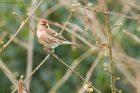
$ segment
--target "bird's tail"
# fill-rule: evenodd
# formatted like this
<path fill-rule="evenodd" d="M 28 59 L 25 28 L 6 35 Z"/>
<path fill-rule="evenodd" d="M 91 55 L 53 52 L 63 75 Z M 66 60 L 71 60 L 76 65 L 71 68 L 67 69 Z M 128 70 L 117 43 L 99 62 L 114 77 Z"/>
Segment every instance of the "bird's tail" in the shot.
<path fill-rule="evenodd" d="M 77 47 L 81 47 L 77 44 L 73 43 L 69 41 L 63 41 L 64 44 L 69 44 Z"/>

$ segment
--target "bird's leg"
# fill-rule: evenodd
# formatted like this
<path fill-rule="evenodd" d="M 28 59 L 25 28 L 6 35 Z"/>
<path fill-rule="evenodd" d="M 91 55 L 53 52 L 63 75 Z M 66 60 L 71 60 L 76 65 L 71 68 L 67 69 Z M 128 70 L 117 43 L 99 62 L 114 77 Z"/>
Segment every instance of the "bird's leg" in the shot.
<path fill-rule="evenodd" d="M 48 48 L 47 47 L 46 52 L 50 54 L 54 52 L 55 51 L 51 48 Z"/>

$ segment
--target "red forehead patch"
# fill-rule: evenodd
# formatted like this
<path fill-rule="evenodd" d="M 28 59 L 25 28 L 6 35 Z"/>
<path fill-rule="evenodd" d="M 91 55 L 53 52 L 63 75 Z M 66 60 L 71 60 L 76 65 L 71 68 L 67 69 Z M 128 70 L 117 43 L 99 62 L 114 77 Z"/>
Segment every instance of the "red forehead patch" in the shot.
<path fill-rule="evenodd" d="M 42 20 L 43 25 L 44 24 L 47 24 L 48 23 L 47 20 Z"/>

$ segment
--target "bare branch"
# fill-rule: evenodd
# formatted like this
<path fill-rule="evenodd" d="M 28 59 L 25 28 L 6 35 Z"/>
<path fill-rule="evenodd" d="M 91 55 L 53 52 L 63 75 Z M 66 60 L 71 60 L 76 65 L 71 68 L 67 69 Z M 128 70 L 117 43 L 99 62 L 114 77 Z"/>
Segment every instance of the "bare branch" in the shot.
<path fill-rule="evenodd" d="M 5 48 L 9 47 L 8 46 L 18 34 L 22 29 L 24 26 L 29 20 L 33 15 L 38 8 L 41 4 L 43 1 L 44 0 L 40 0 L 40 1 L 31 13 L 27 18 L 25 21 L 22 21 L 20 26 L 16 32 L 7 43 L 2 46 L 2 48 L 0 48 L 0 54 Z"/>
<path fill-rule="evenodd" d="M 17 81 L 14 75 L 10 70 L 4 63 L 4 61 L 3 63 L 1 59 L 0 62 L 0 68 L 5 74 L 11 82 L 15 85 L 17 85 Z"/>
<path fill-rule="evenodd" d="M 32 73 L 33 61 L 33 38 L 32 31 L 29 31 L 29 33 L 28 37 L 29 37 L 28 42 L 28 46 L 27 50 L 28 48 L 27 57 L 27 67 L 26 70 L 27 68 L 26 72 L 26 76 L 30 75 L 31 71 Z M 29 24 L 32 29 L 35 30 L 35 21 L 34 23 L 35 19 L 35 15 L 33 13 L 33 17 L 30 19 Z M 30 13 L 37 4 L 37 0 L 32 0 L 31 8 L 29 9 L 28 14 L 30 14 Z M 28 90 L 30 90 L 30 87 L 31 77 L 25 84 Z"/>
<path fill-rule="evenodd" d="M 72 68 L 63 61 L 56 55 L 52 52 L 53 53 L 51 53 L 53 57 L 54 57 L 58 60 L 65 66 L 69 69 L 80 79 L 87 84 L 92 88 L 98 93 L 101 93 L 99 90 L 92 85 L 86 80 L 73 68 Z"/>
<path fill-rule="evenodd" d="M 45 58 L 33 71 L 27 76 L 23 82 L 24 83 L 37 71 L 46 61 L 49 57 L 50 55 L 49 53 Z M 16 88 L 10 93 L 13 93 L 17 90 L 17 86 Z"/>
<path fill-rule="evenodd" d="M 93 72 L 97 66 L 97 65 L 103 56 L 103 54 L 104 53 L 100 52 L 94 62 L 91 63 L 93 63 L 89 69 L 86 75 L 85 79 L 86 79 L 88 82 Z M 78 92 L 79 93 L 84 93 L 85 90 L 84 87 L 86 83 L 83 83 L 81 87 Z"/>
<path fill-rule="evenodd" d="M 57 91 L 68 79 L 71 75 L 72 73 L 70 69 L 68 69 L 61 79 L 52 87 L 48 93 L 53 93 Z M 73 62 L 70 67 L 74 69 L 82 62 L 82 60 L 86 59 L 88 56 L 92 54 L 95 50 L 94 48 L 87 50 L 87 52 L 86 52 L 79 57 L 75 60 Z"/>

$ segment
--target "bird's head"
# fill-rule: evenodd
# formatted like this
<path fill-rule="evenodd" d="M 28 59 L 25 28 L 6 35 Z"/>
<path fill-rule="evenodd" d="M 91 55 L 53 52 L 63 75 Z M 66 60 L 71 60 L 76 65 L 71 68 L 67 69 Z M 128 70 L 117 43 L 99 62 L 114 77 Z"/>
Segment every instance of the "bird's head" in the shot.
<path fill-rule="evenodd" d="M 40 19 L 38 23 L 38 24 L 46 27 L 46 28 L 50 28 L 49 27 L 48 21 L 44 19 Z"/>

